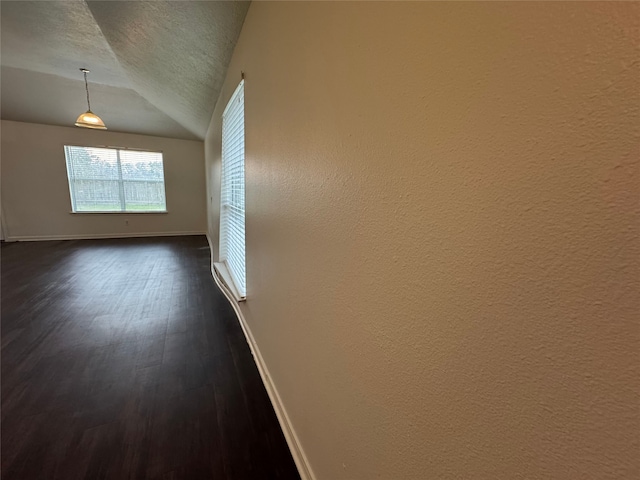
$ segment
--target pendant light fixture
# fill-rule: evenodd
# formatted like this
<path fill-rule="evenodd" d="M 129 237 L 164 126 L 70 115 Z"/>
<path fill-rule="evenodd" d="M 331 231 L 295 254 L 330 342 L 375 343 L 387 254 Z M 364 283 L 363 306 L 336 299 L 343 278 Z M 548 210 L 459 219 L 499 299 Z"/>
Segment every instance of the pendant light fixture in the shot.
<path fill-rule="evenodd" d="M 86 128 L 97 129 L 101 129 L 105 130 L 107 128 L 101 118 L 92 112 L 90 106 L 90 100 L 87 79 L 87 75 L 90 71 L 85 68 L 80 68 L 80 70 L 84 75 L 85 88 L 87 97 L 88 110 L 84 113 L 79 116 L 76 121 L 75 126 Z"/>

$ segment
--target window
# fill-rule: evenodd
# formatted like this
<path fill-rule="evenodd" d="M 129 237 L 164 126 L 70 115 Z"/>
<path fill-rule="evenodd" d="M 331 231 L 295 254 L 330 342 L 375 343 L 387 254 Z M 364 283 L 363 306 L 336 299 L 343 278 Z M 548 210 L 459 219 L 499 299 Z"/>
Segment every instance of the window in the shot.
<path fill-rule="evenodd" d="M 72 207 L 72 212 L 166 212 L 166 205 L 162 153 L 122 149 L 72 146 L 65 146 L 66 163 Z"/>
<path fill-rule="evenodd" d="M 224 111 L 222 121 L 222 163 L 221 186 L 220 239 L 220 259 L 230 274 L 233 286 L 238 291 L 234 293 L 239 301 L 246 297 L 245 233 L 245 164 L 244 117 L 244 81 L 241 81 Z"/>

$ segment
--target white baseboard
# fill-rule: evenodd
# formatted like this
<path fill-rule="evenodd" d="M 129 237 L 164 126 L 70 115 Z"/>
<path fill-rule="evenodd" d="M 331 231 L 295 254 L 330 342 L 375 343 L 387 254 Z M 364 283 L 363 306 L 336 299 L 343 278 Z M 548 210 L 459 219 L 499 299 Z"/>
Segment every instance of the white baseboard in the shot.
<path fill-rule="evenodd" d="M 275 386 L 272 381 L 265 363 L 249 327 L 239 306 L 232 293 L 225 284 L 218 276 L 214 264 L 212 243 L 208 233 L 206 236 L 209 244 L 211 255 L 211 273 L 217 285 L 229 301 L 237 316 L 242 329 L 267 392 L 299 473 L 302 480 L 315 480 L 315 477 L 297 436 L 285 409 Z"/>
<path fill-rule="evenodd" d="M 29 236 L 9 236 L 4 239 L 8 242 L 21 241 L 40 241 L 63 240 L 105 239 L 116 238 L 128 238 L 151 237 L 205 235 L 204 231 L 181 231 L 179 232 L 154 232 L 132 233 L 91 234 L 69 235 L 51 235 Z"/>

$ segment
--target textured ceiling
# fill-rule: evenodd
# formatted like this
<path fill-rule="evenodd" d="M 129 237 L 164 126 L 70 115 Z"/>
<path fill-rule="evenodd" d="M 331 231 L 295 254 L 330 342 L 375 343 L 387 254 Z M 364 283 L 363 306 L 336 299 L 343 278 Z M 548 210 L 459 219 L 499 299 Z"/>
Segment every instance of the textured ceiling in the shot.
<path fill-rule="evenodd" d="M 91 69 L 89 80 L 93 111 L 102 117 L 110 130 L 182 138 L 204 138 L 226 70 L 248 8 L 249 2 L 217 1 L 157 1 L 151 2 L 115 1 L 2 1 L 0 5 L 1 25 L 1 111 L 3 119 L 58 125 L 73 125 L 77 115 L 86 109 L 83 80 L 79 67 Z"/>

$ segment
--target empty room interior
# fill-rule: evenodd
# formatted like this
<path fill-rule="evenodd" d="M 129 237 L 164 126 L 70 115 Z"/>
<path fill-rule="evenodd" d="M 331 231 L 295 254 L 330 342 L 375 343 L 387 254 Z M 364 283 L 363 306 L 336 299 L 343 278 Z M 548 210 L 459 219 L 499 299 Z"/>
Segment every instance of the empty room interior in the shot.
<path fill-rule="evenodd" d="M 223 1 L 1 1 L 1 397 L 2 480 L 97 479 L 203 480 L 208 479 L 393 480 L 640 479 L 640 4 L 635 2 Z"/>

